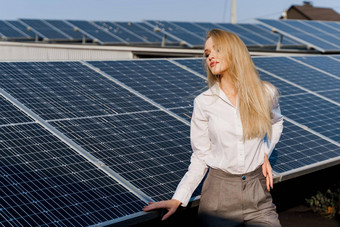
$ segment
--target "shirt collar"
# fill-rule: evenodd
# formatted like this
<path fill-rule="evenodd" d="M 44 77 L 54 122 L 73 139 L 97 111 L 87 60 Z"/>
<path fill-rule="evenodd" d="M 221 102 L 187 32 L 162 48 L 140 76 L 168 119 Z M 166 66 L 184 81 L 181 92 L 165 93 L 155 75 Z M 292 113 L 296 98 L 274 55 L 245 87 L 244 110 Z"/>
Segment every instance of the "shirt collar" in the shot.
<path fill-rule="evenodd" d="M 204 91 L 204 95 L 209 96 L 216 96 L 220 98 L 225 102 L 232 106 L 233 107 L 234 107 L 229 100 L 225 94 L 220 87 L 219 82 L 217 82 L 205 92 Z"/>

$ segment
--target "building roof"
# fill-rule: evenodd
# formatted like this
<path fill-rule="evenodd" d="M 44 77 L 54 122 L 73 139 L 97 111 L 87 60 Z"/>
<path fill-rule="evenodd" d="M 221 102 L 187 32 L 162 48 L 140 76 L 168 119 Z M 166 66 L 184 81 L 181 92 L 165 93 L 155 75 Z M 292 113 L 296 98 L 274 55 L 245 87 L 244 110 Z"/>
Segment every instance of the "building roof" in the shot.
<path fill-rule="evenodd" d="M 340 14 L 338 13 L 334 10 L 330 8 L 315 7 L 309 2 L 304 2 L 304 5 L 300 6 L 296 5 L 293 5 L 288 9 L 287 14 L 287 19 L 296 19 L 315 20 L 338 21 L 340 21 Z"/>

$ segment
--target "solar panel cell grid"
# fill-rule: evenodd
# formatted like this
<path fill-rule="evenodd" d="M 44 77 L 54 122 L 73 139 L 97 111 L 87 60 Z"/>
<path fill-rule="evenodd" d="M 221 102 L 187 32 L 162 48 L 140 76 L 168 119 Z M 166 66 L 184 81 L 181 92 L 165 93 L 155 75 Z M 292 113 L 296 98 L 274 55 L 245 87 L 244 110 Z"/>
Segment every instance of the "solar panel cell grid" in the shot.
<path fill-rule="evenodd" d="M 278 57 L 272 58 L 253 58 L 255 65 L 260 68 L 268 71 L 282 78 L 305 88 L 315 92 L 331 90 L 340 87 L 340 80 L 339 80 L 321 72 L 301 64 L 290 59 L 285 57 Z"/>
<path fill-rule="evenodd" d="M 333 158 L 339 157 L 340 153 L 340 147 L 325 140 L 289 122 L 285 121 L 283 133 L 278 144 L 277 145 L 270 158 L 270 161 L 274 171 L 278 173 L 284 173 L 288 171 L 298 170 L 296 169 L 303 167 Z"/>
<path fill-rule="evenodd" d="M 206 89 L 206 82 L 199 77 L 173 64 L 166 60 L 153 60 L 151 61 L 107 61 L 99 62 L 93 61 L 87 62 L 96 67 L 147 97 L 166 108 L 191 106 L 195 97 Z"/>
<path fill-rule="evenodd" d="M 84 35 L 79 31 L 77 31 L 71 26 L 65 22 L 60 20 L 44 20 L 49 24 L 50 24 L 68 35 L 69 36 L 76 40 L 80 40 L 82 39 Z"/>
<path fill-rule="evenodd" d="M 155 107 L 112 82 L 85 66 L 78 62 L 35 62 L 26 63 L 23 62 L 19 63 L 0 63 L 0 71 L 2 76 L 0 79 L 0 86 L 25 105 L 46 120 L 69 118 L 83 117 L 122 113 L 126 112 L 145 111 L 155 109 Z"/>
<path fill-rule="evenodd" d="M 70 138 L 90 152 L 119 174 L 151 197 L 155 200 L 170 199 L 184 173 L 186 172 L 191 154 L 191 150 L 189 136 L 189 126 L 186 125 L 162 111 L 155 112 L 117 115 L 112 117 L 106 117 L 54 122 L 51 124 L 61 131 Z"/>
<path fill-rule="evenodd" d="M 14 124 L 17 123 L 33 122 L 33 121 L 30 117 L 26 115 L 22 112 L 16 107 L 8 101 L 1 96 L 0 97 L 0 125 Z"/>
<path fill-rule="evenodd" d="M 340 110 L 339 106 L 324 100 L 311 94 L 301 94 L 303 95 L 285 96 L 281 97 L 281 108 L 283 115 L 299 123 L 304 125 L 313 130 L 339 143 L 340 143 Z"/>
<path fill-rule="evenodd" d="M 311 56 L 307 57 L 293 57 L 293 58 L 309 65 L 315 67 L 331 74 L 340 78 L 340 62 L 330 57 L 322 56 Z"/>
<path fill-rule="evenodd" d="M 0 164 L 0 177 L 2 184 L 0 185 L 1 201 L 0 225 L 45 225 L 82 226 L 95 224 L 127 215 L 140 211 L 144 204 L 143 202 L 98 169 L 43 128 L 37 124 L 10 126 L 0 128 L 0 143 L 1 149 Z"/>

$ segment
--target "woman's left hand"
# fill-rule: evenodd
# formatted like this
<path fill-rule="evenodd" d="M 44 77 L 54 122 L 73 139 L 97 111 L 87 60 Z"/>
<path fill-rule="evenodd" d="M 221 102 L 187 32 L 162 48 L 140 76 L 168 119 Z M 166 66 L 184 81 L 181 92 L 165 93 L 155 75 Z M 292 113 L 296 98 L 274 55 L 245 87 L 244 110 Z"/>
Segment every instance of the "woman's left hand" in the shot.
<path fill-rule="evenodd" d="M 265 154 L 263 166 L 262 164 L 262 172 L 263 174 L 266 178 L 266 182 L 267 190 L 270 191 L 270 188 L 273 188 L 273 181 L 272 168 L 269 161 L 267 154 Z"/>

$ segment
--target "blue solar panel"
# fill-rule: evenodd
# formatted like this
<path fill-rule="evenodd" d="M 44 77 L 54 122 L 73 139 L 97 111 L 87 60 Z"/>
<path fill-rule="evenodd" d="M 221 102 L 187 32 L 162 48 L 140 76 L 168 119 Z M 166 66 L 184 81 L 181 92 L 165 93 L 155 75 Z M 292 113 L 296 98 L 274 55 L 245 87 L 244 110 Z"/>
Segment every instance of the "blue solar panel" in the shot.
<path fill-rule="evenodd" d="M 60 30 L 66 34 L 70 37 L 75 40 L 81 40 L 83 38 L 84 34 L 79 31 L 75 31 L 75 29 L 67 23 L 65 21 L 59 20 L 44 20 L 44 21 Z"/>
<path fill-rule="evenodd" d="M 176 108 L 170 109 L 170 111 L 176 114 L 180 117 L 184 119 L 189 122 L 191 121 L 191 119 L 193 111 L 193 107 L 185 107 L 181 108 Z"/>
<path fill-rule="evenodd" d="M 328 42 L 336 47 L 338 48 L 336 49 L 340 49 L 340 38 L 335 35 L 337 34 L 328 33 L 325 31 L 323 31 L 313 25 L 316 23 L 310 23 L 306 21 L 296 20 L 286 20 L 285 23 L 298 29 L 306 33 L 308 33 L 318 38 L 323 41 Z M 339 33 L 340 32 L 336 33 L 339 34 Z"/>
<path fill-rule="evenodd" d="M 282 96 L 280 104 L 283 115 L 301 124 L 306 126 L 311 129 L 339 143 L 340 143 L 340 110 L 339 105 L 336 105 L 314 95 L 306 93 L 306 94 L 297 95 L 291 96 Z"/>
<path fill-rule="evenodd" d="M 293 57 L 293 58 L 298 60 L 309 65 L 317 68 L 332 74 L 332 75 L 340 77 L 340 62 L 330 57 L 324 56 L 307 56 L 303 57 Z"/>
<path fill-rule="evenodd" d="M 310 165 L 314 165 L 320 162 L 339 157 L 340 155 L 340 147 L 328 141 L 289 122 L 285 121 L 284 126 L 283 133 L 278 144 L 276 146 L 270 157 L 270 161 L 273 169 L 276 173 L 284 173 L 288 171 L 294 171 L 298 172 L 301 167 L 305 168 Z"/>
<path fill-rule="evenodd" d="M 94 40 L 96 40 L 100 43 L 125 43 L 125 41 L 117 37 L 109 32 L 107 32 L 96 26 L 87 21 L 73 20 L 67 20 L 67 22 L 68 22 L 74 26 L 83 33 L 87 35 L 89 37 Z"/>
<path fill-rule="evenodd" d="M 218 24 L 225 29 L 225 30 L 230 31 L 238 35 L 243 41 L 246 45 L 257 45 L 255 46 L 262 45 L 274 45 L 276 44 L 276 40 L 269 40 L 265 38 L 260 36 L 255 33 L 250 32 L 246 30 L 241 26 L 237 24 Z"/>
<path fill-rule="evenodd" d="M 323 92 L 317 92 L 321 95 L 336 102 L 340 103 L 340 89 L 334 89 L 336 90 L 331 90 Z"/>
<path fill-rule="evenodd" d="M 55 29 L 43 21 L 42 20 L 26 19 L 21 19 L 19 20 L 35 30 L 36 31 L 44 38 L 50 39 L 53 40 L 68 40 L 71 38 L 64 34 L 63 34 L 59 31 Z"/>
<path fill-rule="evenodd" d="M 181 122 L 162 111 L 149 112 L 130 114 L 122 114 L 110 117 L 106 117 L 86 119 L 58 121 L 51 122 L 51 124 L 84 148 L 138 188 L 155 200 L 159 200 L 170 199 L 180 180 L 188 168 L 191 152 L 189 133 L 189 126 Z"/>
<path fill-rule="evenodd" d="M 31 38 L 28 35 L 20 31 L 20 30 L 15 28 L 14 26 L 10 24 L 5 21 L 0 21 L 0 32 L 1 36 L 4 36 L 1 38 L 12 39 L 24 39 Z"/>
<path fill-rule="evenodd" d="M 0 127 L 0 147 L 1 151 L 0 158 L 0 192 L 1 196 L 0 221 L 0 226 L 87 226 L 129 215 L 140 211 L 145 203 L 94 166 L 38 124 L 19 125 Z"/>
<path fill-rule="evenodd" d="M 255 65 L 260 68 L 268 71 L 282 78 L 300 86 L 315 92 L 322 91 L 326 91 L 331 89 L 340 88 L 340 80 L 316 70 L 285 57 L 268 57 L 266 58 L 253 58 Z"/>
<path fill-rule="evenodd" d="M 291 20 L 280 20 L 260 19 L 257 20 L 263 23 L 263 24 L 271 29 L 275 28 L 277 30 L 284 35 L 288 36 L 288 37 L 298 41 L 305 44 L 310 45 L 319 50 L 323 52 L 328 51 L 339 51 L 340 47 L 337 40 L 337 43 L 332 42 L 338 39 L 330 35 L 326 34 L 320 30 L 314 29 L 310 26 L 308 26 L 307 20 L 302 23 L 297 21 Z"/>
<path fill-rule="evenodd" d="M 200 37 L 205 38 L 207 34 L 207 29 L 197 26 L 196 23 L 188 22 L 171 22 L 171 23 L 176 25 L 182 28 L 199 36 Z"/>
<path fill-rule="evenodd" d="M 5 125 L 19 123 L 31 122 L 33 121 L 30 117 L 26 115 L 22 112 L 16 107 L 11 103 L 1 96 L 0 97 L 0 125 Z"/>
<path fill-rule="evenodd" d="M 173 64 L 166 60 L 153 60 L 149 61 L 139 60 L 133 61 L 90 61 L 89 63 L 111 76 L 142 94 L 150 99 L 166 108 L 183 107 L 191 106 L 195 97 L 206 89 L 208 88 L 205 80 Z"/>
<path fill-rule="evenodd" d="M 172 59 L 176 62 L 204 76 L 206 76 L 206 71 L 204 67 L 204 61 L 201 57 L 200 59 Z"/>
<path fill-rule="evenodd" d="M 124 40 L 128 43 L 141 43 L 148 42 L 148 41 L 140 37 L 139 37 L 130 31 L 120 27 L 114 23 L 108 22 L 96 21 L 98 22 L 93 22 L 97 25 L 101 27 L 111 33 L 119 37 Z"/>
<path fill-rule="evenodd" d="M 4 89 L 21 102 L 45 120 L 70 118 L 96 116 L 129 112 L 144 111 L 156 109 L 155 107 L 112 82 L 107 79 L 86 66 L 78 62 L 20 62 L 6 63 L 0 63 L 0 73 L 2 76 L 0 79 L 0 87 Z"/>
<path fill-rule="evenodd" d="M 203 46 L 205 37 L 206 36 L 202 37 L 201 36 L 190 33 L 186 30 L 185 29 L 170 23 L 171 22 L 163 21 L 146 21 L 154 28 L 158 28 L 162 30 L 168 34 L 172 35 L 178 39 L 184 41 L 188 44 L 194 46 Z"/>
<path fill-rule="evenodd" d="M 36 37 L 36 34 L 32 31 L 27 29 L 29 28 L 18 21 L 5 21 L 17 28 L 21 31 L 28 35 L 29 37 L 34 38 Z"/>

